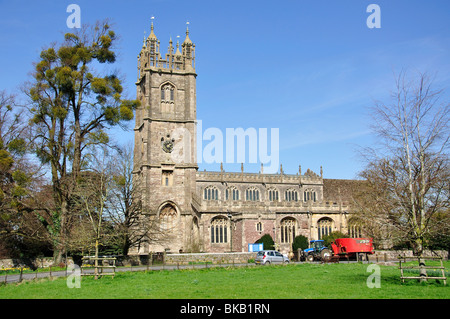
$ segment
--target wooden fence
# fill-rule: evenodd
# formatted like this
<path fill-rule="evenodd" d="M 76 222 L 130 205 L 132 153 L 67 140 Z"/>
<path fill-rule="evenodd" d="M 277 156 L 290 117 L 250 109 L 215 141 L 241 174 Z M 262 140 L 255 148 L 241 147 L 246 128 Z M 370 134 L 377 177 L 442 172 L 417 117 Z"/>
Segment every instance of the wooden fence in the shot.
<path fill-rule="evenodd" d="M 443 266 L 443 262 L 442 257 L 416 257 L 398 256 L 399 262 L 399 268 L 401 273 L 401 277 L 402 282 L 405 282 L 405 279 L 410 279 L 429 280 L 427 279 L 443 280 L 445 286 L 446 284 L 445 267 Z M 404 271 L 408 269 L 419 270 L 419 276 L 405 276 Z M 429 276 L 426 272 L 427 269 L 434 270 L 441 270 L 441 276 Z M 433 260 L 431 261 L 440 260 L 440 266 L 428 266 L 423 262 L 426 260 Z M 418 266 L 407 266 L 406 264 L 407 260 L 418 260 Z M 425 275 L 421 275 L 420 272 L 421 270 L 425 270 Z"/>
<path fill-rule="evenodd" d="M 86 256 L 82 258 L 81 272 L 81 276 L 101 276 L 108 275 L 115 276 L 116 264 L 116 257 L 96 257 Z M 94 269 L 94 272 L 82 272 L 87 269 Z M 113 271 L 106 272 L 102 271 L 105 269 L 110 269 Z M 90 264 L 91 261 L 94 261 L 94 265 Z M 87 264 L 84 263 L 87 262 Z"/>

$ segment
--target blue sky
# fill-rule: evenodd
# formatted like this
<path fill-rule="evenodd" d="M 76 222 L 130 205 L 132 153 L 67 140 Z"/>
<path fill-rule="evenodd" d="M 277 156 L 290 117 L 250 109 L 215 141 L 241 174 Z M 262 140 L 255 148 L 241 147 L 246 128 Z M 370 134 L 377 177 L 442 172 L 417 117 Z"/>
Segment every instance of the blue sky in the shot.
<path fill-rule="evenodd" d="M 60 41 L 64 33 L 72 31 L 66 27 L 67 5 L 74 3 L 81 7 L 81 23 L 90 23 L 108 18 L 113 22 L 115 31 L 121 38 L 117 47 L 118 61 L 110 68 L 120 70 L 125 79 L 125 88 L 130 98 L 135 97 L 136 59 L 141 47 L 144 33 L 149 34 L 151 17 L 154 16 L 155 33 L 161 42 L 161 50 L 165 55 L 170 37 L 184 39 L 187 20 L 189 21 L 190 38 L 196 45 L 197 97 L 197 116 L 202 122 L 203 128 L 216 127 L 225 132 L 225 128 L 280 128 L 280 159 L 285 173 L 295 174 L 301 164 L 303 172 L 308 168 L 318 173 L 322 165 L 325 178 L 353 178 L 364 166 L 356 152 L 357 148 L 371 145 L 375 142 L 369 128 L 368 107 L 373 105 L 375 99 L 387 101 L 394 82 L 394 73 L 404 69 L 429 73 L 435 76 L 435 85 L 450 91 L 450 1 L 380 1 L 376 0 L 280 1 L 205 1 L 201 0 L 183 1 L 79 1 L 66 1 L 0 1 L 0 88 L 14 94 L 27 78 L 40 51 L 54 41 Z M 366 24 L 367 6 L 372 3 L 378 4 L 381 10 L 381 29 L 369 29 Z M 125 133 L 115 131 L 114 136 L 123 143 L 134 140 L 131 130 Z M 244 164 L 247 172 L 259 172 L 260 164 Z M 240 164 L 225 164 L 226 171 L 240 171 Z M 199 169 L 218 170 L 220 164 L 201 165 Z"/>

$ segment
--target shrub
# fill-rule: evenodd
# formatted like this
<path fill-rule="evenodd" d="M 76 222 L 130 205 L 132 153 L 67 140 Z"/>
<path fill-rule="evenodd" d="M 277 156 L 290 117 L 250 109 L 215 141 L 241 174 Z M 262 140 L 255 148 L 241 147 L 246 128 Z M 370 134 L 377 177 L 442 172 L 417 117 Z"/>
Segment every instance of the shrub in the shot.
<path fill-rule="evenodd" d="M 254 243 L 263 243 L 263 249 L 268 250 L 273 250 L 274 248 L 274 242 L 271 236 L 272 235 L 266 234 L 259 239 Z"/>
<path fill-rule="evenodd" d="M 308 243 L 308 239 L 304 236 L 302 235 L 300 235 L 295 237 L 293 242 L 292 245 L 292 249 L 294 252 L 298 250 L 299 248 L 303 250 L 307 249 L 309 245 Z"/>
<path fill-rule="evenodd" d="M 333 232 L 328 235 L 324 236 L 323 235 L 324 244 L 326 247 L 331 248 L 331 244 L 335 239 L 342 238 L 348 238 L 349 236 L 340 232 L 336 231 L 338 232 Z"/>

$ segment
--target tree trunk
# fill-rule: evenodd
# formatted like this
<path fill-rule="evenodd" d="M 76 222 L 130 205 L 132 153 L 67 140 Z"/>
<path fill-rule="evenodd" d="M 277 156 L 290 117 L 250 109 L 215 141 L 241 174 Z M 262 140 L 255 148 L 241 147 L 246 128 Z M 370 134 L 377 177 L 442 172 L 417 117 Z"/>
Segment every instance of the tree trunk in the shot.
<path fill-rule="evenodd" d="M 420 282 L 425 282 L 426 280 L 427 274 L 425 266 L 425 260 L 420 257 L 424 257 L 422 256 L 420 256 L 419 259 L 419 276 L 421 277 Z"/>
<path fill-rule="evenodd" d="M 59 264 L 62 260 L 63 253 L 61 249 L 59 247 L 55 249 L 53 255 L 54 265 L 55 265 Z"/>
<path fill-rule="evenodd" d="M 54 253 L 54 262 L 56 265 L 62 262 L 62 258 L 66 253 L 66 246 L 67 234 L 66 235 L 67 222 L 68 202 L 64 199 L 61 204 L 61 209 L 59 219 L 59 225 L 58 244 L 55 246 L 56 250 Z"/>
<path fill-rule="evenodd" d="M 426 280 L 427 274 L 425 266 L 425 261 L 423 258 L 423 240 L 420 238 L 419 238 L 415 240 L 415 245 L 416 253 L 418 257 L 419 267 L 419 277 L 421 277 L 420 282 L 425 282 Z"/>
<path fill-rule="evenodd" d="M 126 235 L 125 238 L 123 248 L 123 253 L 125 256 L 128 255 L 128 252 L 131 245 L 130 244 L 130 240 L 128 235 Z"/>

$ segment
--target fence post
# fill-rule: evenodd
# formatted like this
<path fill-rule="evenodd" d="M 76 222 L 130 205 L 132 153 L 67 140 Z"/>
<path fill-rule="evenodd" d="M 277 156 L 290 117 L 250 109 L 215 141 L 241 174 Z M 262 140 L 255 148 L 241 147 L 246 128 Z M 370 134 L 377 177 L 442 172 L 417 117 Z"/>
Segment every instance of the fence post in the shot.
<path fill-rule="evenodd" d="M 150 267 L 154 266 L 153 265 L 153 254 L 154 253 L 150 252 L 150 261 L 149 261 L 150 263 Z"/>
<path fill-rule="evenodd" d="M 402 261 L 401 256 L 397 257 L 399 258 L 399 266 L 401 273 L 401 277 L 403 284 L 405 281 L 403 274 Z M 406 263 L 406 258 L 405 261 Z"/>
<path fill-rule="evenodd" d="M 166 257 L 166 253 L 164 250 L 163 257 L 163 271 L 165 268 Z"/>

